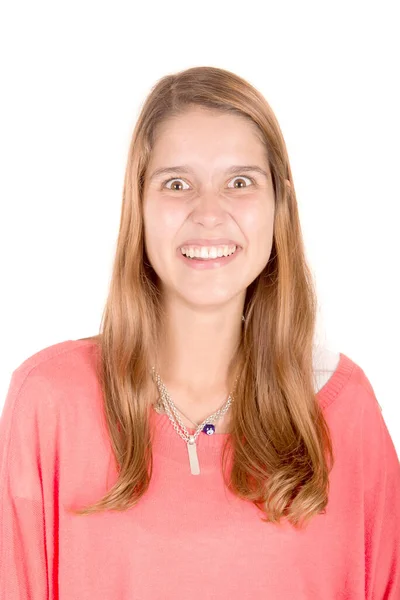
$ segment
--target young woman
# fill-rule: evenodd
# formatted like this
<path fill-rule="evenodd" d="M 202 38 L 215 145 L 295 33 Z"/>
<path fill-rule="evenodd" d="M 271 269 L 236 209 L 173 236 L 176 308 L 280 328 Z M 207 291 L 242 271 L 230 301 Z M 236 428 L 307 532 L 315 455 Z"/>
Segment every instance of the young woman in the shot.
<path fill-rule="evenodd" d="M 362 368 L 344 354 L 332 352 L 316 343 L 316 300 L 312 277 L 305 256 L 294 186 L 285 143 L 275 116 L 263 96 L 243 78 L 222 69 L 201 66 L 165 77 L 157 82 L 143 106 L 133 133 L 126 170 L 119 235 L 109 292 L 98 336 L 55 344 L 29 357 L 13 372 L 0 423 L 1 507 L 0 597 L 9 600 L 82 600 L 237 599 L 322 600 L 400 599 L 400 464 L 373 389 Z"/>

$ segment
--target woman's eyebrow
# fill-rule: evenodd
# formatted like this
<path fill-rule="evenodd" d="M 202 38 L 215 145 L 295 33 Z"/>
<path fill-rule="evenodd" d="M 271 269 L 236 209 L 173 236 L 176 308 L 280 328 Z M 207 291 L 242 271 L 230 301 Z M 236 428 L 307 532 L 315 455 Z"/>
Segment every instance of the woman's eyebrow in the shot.
<path fill-rule="evenodd" d="M 257 165 L 234 165 L 224 171 L 228 174 L 234 174 L 244 172 L 255 171 L 268 178 L 268 173 L 264 169 Z M 154 171 L 150 177 L 152 179 L 157 176 L 163 174 L 171 172 L 191 173 L 192 169 L 187 165 L 177 165 L 179 166 L 163 167 L 159 168 Z"/>

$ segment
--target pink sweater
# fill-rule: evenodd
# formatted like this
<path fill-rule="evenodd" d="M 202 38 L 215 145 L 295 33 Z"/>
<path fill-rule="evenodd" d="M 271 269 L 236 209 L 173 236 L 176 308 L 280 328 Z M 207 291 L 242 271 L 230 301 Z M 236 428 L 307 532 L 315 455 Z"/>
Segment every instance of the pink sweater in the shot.
<path fill-rule="evenodd" d="M 261 522 L 262 513 L 252 504 L 238 499 L 224 487 L 219 464 L 220 450 L 226 434 L 200 435 L 197 440 L 201 475 L 190 474 L 187 447 L 166 416 L 152 412 L 152 423 L 155 428 L 153 473 L 150 488 L 138 505 L 124 512 L 109 512 L 86 516 L 67 515 L 65 506 L 79 506 L 96 501 L 115 483 L 117 476 L 102 415 L 101 393 L 94 369 L 96 346 L 90 341 L 69 340 L 50 346 L 29 357 L 13 372 L 0 423 L 0 600 L 212 600 L 313 600 L 400 600 L 400 463 L 371 384 L 361 368 L 341 352 L 339 365 L 318 395 L 332 433 L 336 462 L 331 473 L 329 502 L 325 515 L 317 515 L 301 533 L 284 520 L 281 526 Z"/>

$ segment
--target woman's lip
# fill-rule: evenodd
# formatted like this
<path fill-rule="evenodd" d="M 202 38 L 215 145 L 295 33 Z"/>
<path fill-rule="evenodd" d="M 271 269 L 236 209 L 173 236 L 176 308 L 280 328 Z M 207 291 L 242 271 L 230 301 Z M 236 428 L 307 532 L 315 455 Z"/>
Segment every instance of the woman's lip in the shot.
<path fill-rule="evenodd" d="M 209 246 L 207 247 L 222 245 L 235 245 L 241 247 L 236 241 L 225 238 L 220 238 L 218 239 L 192 239 L 185 242 L 180 245 L 179 248 L 190 246 Z"/>
<path fill-rule="evenodd" d="M 241 251 L 241 247 L 239 245 L 234 253 L 226 257 L 217 257 L 211 260 L 201 260 L 194 258 L 193 259 L 186 257 L 178 247 L 177 254 L 182 261 L 190 267 L 194 269 L 201 270 L 207 270 L 222 267 L 228 264 L 234 260 Z"/>

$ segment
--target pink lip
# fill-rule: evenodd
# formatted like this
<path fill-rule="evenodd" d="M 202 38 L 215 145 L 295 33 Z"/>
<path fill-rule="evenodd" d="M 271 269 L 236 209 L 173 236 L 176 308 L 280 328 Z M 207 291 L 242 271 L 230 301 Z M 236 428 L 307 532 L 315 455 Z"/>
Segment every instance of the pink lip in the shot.
<path fill-rule="evenodd" d="M 202 246 L 213 246 L 225 244 L 226 245 L 235 245 L 241 247 L 236 241 L 225 238 L 207 239 L 191 239 L 181 244 L 178 248 L 189 246 L 195 246 L 193 245 Z"/>
<path fill-rule="evenodd" d="M 194 269 L 201 270 L 208 270 L 218 268 L 227 265 L 235 259 L 241 253 L 242 249 L 239 245 L 235 252 L 227 257 L 218 257 L 212 260 L 208 261 L 204 261 L 195 259 L 196 258 L 191 259 L 182 254 L 181 250 L 178 247 L 177 252 L 178 257 L 188 266 Z"/>

